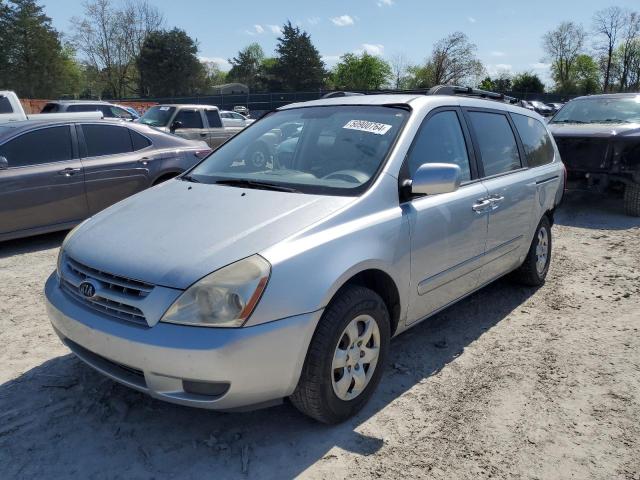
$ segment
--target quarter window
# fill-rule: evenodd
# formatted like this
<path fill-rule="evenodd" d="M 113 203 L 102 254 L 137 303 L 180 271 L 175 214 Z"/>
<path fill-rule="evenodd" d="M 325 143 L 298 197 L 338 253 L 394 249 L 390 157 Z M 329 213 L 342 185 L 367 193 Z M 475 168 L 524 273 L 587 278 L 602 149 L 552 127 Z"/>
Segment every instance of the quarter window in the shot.
<path fill-rule="evenodd" d="M 528 116 L 517 114 L 512 114 L 512 118 L 522 141 L 527 161 L 529 167 L 536 167 L 553 162 L 554 153 L 554 149 L 550 138 L 546 129 L 540 121 Z"/>
<path fill-rule="evenodd" d="M 149 146 L 151 143 L 147 138 L 143 136 L 132 130 L 129 130 L 130 132 L 133 143 L 133 150 L 135 151 L 140 150 Z"/>
<path fill-rule="evenodd" d="M 13 113 L 13 110 L 10 102 L 8 98 L 4 96 L 0 96 L 0 114 L 4 114 Z"/>
<path fill-rule="evenodd" d="M 174 121 L 182 123 L 182 128 L 189 129 L 187 128 L 202 129 L 203 127 L 202 119 L 200 112 L 196 110 L 181 110 L 176 116 Z"/>
<path fill-rule="evenodd" d="M 506 116 L 502 114 L 482 112 L 470 112 L 469 114 L 478 142 L 485 176 L 490 176 L 511 171 L 516 170 L 522 167 L 517 145 L 513 132 Z"/>
<path fill-rule="evenodd" d="M 453 111 L 444 111 L 434 115 L 421 127 L 411 151 L 408 164 L 410 177 L 423 163 L 452 163 L 457 165 L 462 169 L 461 181 L 467 181 L 471 179 L 470 167 L 466 144 L 457 114 Z"/>
<path fill-rule="evenodd" d="M 82 128 L 87 148 L 87 153 L 88 157 L 92 157 L 127 153 L 133 151 L 131 137 L 127 128 L 117 126 L 92 124 L 90 125 L 83 125 Z"/>
<path fill-rule="evenodd" d="M 73 158 L 72 147 L 72 143 L 69 126 L 61 126 L 57 127 L 46 128 L 26 133 L 0 146 L 0 156 L 6 157 L 10 167 L 18 167 L 49 163 L 70 160 Z"/>

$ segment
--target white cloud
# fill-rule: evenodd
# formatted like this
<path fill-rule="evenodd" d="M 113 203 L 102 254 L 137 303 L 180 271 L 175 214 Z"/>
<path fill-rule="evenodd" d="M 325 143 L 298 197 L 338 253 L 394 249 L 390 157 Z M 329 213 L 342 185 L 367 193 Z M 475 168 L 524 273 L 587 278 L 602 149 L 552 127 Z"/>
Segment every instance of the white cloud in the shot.
<path fill-rule="evenodd" d="M 212 62 L 218 65 L 219 68 L 224 71 L 228 71 L 231 67 L 231 65 L 228 61 L 227 59 L 220 57 L 215 57 L 199 56 L 199 60 L 202 62 Z"/>
<path fill-rule="evenodd" d="M 377 4 L 379 8 L 380 7 L 391 6 L 395 4 L 395 1 L 393 0 L 377 0 Z"/>
<path fill-rule="evenodd" d="M 535 70 L 545 70 L 550 68 L 552 64 L 548 63 L 536 62 L 529 65 Z"/>
<path fill-rule="evenodd" d="M 275 34 L 280 35 L 282 32 L 282 30 L 280 26 L 276 25 L 267 25 L 267 26 L 272 33 Z"/>
<path fill-rule="evenodd" d="M 257 24 L 253 26 L 253 30 L 246 30 L 245 33 L 252 36 L 254 35 L 258 35 L 264 33 L 265 30 L 263 26 L 259 24 Z"/>
<path fill-rule="evenodd" d="M 322 57 L 322 61 L 330 68 L 334 66 L 338 63 L 340 59 L 340 55 L 323 55 Z"/>
<path fill-rule="evenodd" d="M 494 51 L 490 52 L 490 55 L 496 57 L 502 57 L 506 55 L 504 52 L 500 51 Z"/>
<path fill-rule="evenodd" d="M 375 44 L 363 43 L 362 46 L 362 51 L 363 51 L 371 55 L 380 56 L 384 54 L 384 45 L 380 44 Z"/>
<path fill-rule="evenodd" d="M 311 17 L 307 19 L 307 22 L 311 25 L 316 25 L 321 22 L 321 18 L 317 17 Z"/>
<path fill-rule="evenodd" d="M 340 16 L 331 18 L 331 20 L 335 26 L 341 27 L 353 25 L 355 22 L 353 18 L 349 15 L 342 15 Z"/>
<path fill-rule="evenodd" d="M 467 20 L 471 23 L 476 23 L 477 20 L 473 17 L 469 16 L 468 18 L 467 16 Z"/>
<path fill-rule="evenodd" d="M 512 74 L 513 72 L 513 66 L 510 64 L 498 63 L 500 64 L 490 64 L 486 65 L 487 74 L 492 77 L 497 76 L 503 73 L 507 73 Z"/>

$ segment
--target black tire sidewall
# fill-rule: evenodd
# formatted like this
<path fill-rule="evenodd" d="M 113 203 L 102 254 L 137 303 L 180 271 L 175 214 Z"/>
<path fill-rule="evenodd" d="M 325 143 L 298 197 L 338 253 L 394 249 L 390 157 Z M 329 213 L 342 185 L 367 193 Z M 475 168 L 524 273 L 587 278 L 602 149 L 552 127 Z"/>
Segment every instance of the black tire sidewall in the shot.
<path fill-rule="evenodd" d="M 342 313 L 342 318 L 333 328 L 329 347 L 325 353 L 321 367 L 322 383 L 322 395 L 324 403 L 334 417 L 340 420 L 348 418 L 357 412 L 370 398 L 380 381 L 388 353 L 390 337 L 389 315 L 381 299 L 376 295 L 368 299 L 363 299 L 351 305 L 349 309 Z M 358 397 L 348 401 L 338 398 L 333 389 L 332 380 L 333 373 L 331 367 L 335 350 L 344 330 L 353 319 L 362 314 L 370 315 L 377 323 L 380 333 L 380 352 L 373 375 L 365 389 Z"/>

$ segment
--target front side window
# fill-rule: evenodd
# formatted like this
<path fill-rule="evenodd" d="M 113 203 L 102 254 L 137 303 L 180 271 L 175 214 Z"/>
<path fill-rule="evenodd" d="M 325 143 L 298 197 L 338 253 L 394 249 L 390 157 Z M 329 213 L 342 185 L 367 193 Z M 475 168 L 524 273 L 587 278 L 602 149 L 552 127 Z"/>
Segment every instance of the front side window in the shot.
<path fill-rule="evenodd" d="M 366 189 L 381 167 L 409 113 L 405 109 L 377 106 L 329 106 L 299 108 L 280 111 L 266 117 L 249 129 L 245 129 L 224 144 L 193 170 L 189 177 L 203 183 L 218 183 L 258 188 L 271 186 L 307 193 L 346 195 L 357 195 Z"/>
<path fill-rule="evenodd" d="M 70 160 L 73 158 L 72 147 L 72 142 L 69 125 L 41 129 L 25 133 L 17 137 L 0 146 L 0 156 L 6 157 L 10 167 L 18 167 L 56 162 Z"/>
<path fill-rule="evenodd" d="M 167 126 L 175 111 L 177 107 L 165 106 L 154 106 L 149 108 L 139 120 L 139 122 L 148 125 L 156 127 L 163 127 Z"/>
<path fill-rule="evenodd" d="M 133 115 L 129 112 L 124 109 L 118 107 L 110 106 L 109 108 L 111 112 L 111 116 L 114 117 L 123 119 L 128 120 L 133 120 Z"/>
<path fill-rule="evenodd" d="M 199 111 L 195 110 L 181 110 L 176 116 L 174 121 L 182 124 L 181 128 L 188 129 L 202 129 L 203 125 L 201 115 Z"/>
<path fill-rule="evenodd" d="M 470 164 L 463 132 L 457 115 L 455 111 L 446 111 L 437 113 L 427 120 L 418 133 L 414 144 L 409 155 L 408 165 L 411 178 L 416 171 L 423 163 L 452 163 L 458 165 L 461 170 L 461 181 L 467 181 L 471 180 Z"/>
<path fill-rule="evenodd" d="M 506 116 L 502 114 L 496 113 L 479 112 L 471 111 L 469 116 L 478 141 L 485 176 L 490 176 L 519 169 L 522 167 L 517 145 L 513 132 Z"/>
<path fill-rule="evenodd" d="M 88 125 L 82 125 L 87 151 L 87 156 L 90 157 L 127 153 L 133 151 L 131 137 L 127 128 L 118 126 L 90 124 Z"/>
<path fill-rule="evenodd" d="M 552 162 L 554 157 L 554 149 L 550 138 L 546 129 L 540 121 L 528 116 L 516 114 L 512 114 L 512 118 L 520 136 L 524 149 L 528 166 L 533 167 L 544 165 Z"/>

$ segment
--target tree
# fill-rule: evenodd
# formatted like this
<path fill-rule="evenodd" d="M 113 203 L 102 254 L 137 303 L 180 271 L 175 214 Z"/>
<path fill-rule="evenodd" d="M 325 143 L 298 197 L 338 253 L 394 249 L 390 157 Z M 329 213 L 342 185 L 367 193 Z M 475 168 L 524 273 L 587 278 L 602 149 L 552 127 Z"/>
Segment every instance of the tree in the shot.
<path fill-rule="evenodd" d="M 629 84 L 629 77 L 631 73 L 636 50 L 634 47 L 640 33 L 640 14 L 637 12 L 627 11 L 625 15 L 623 31 L 623 38 L 620 47 L 619 55 L 620 63 L 620 74 L 619 87 L 620 91 L 624 91 L 628 90 Z"/>
<path fill-rule="evenodd" d="M 8 4 L 0 3 L 0 25 L 2 42 L 0 62 L 0 77 L 5 86 L 16 91 L 18 95 L 30 98 L 45 98 L 58 95 L 68 88 L 64 85 L 66 69 L 73 67 L 73 62 L 64 52 L 59 33 L 51 26 L 51 19 L 43 13 L 43 8 L 34 0 L 10 0 Z"/>
<path fill-rule="evenodd" d="M 409 83 L 416 88 L 428 88 L 441 84 L 459 84 L 476 85 L 484 71 L 484 67 L 476 55 L 477 46 L 470 42 L 465 34 L 461 32 L 456 32 L 440 40 L 434 45 L 432 53 L 423 66 L 412 67 L 408 69 L 411 79 Z"/>
<path fill-rule="evenodd" d="M 282 35 L 278 39 L 278 43 L 276 47 L 277 61 L 274 72 L 282 83 L 282 88 L 286 90 L 303 91 L 317 90 L 323 86 L 326 74 L 324 64 L 318 51 L 313 44 L 307 32 L 301 31 L 299 27 L 294 27 L 289 20 L 282 28 Z"/>
<path fill-rule="evenodd" d="M 136 68 L 136 61 L 145 38 L 149 33 L 160 29 L 164 21 L 163 17 L 156 8 L 149 5 L 147 0 L 127 1 L 122 8 L 116 8 L 112 0 L 89 0 L 84 3 L 84 18 L 72 17 L 75 32 L 73 39 L 76 49 L 84 55 L 88 63 L 94 66 L 104 77 L 104 81 L 112 97 L 120 98 L 132 91 L 141 91 L 140 85 L 144 82 L 138 75 Z"/>
<path fill-rule="evenodd" d="M 398 53 L 391 56 L 389 64 L 391 68 L 393 78 L 393 82 L 395 89 L 403 89 L 407 88 L 407 69 L 409 65 L 408 61 L 405 55 L 401 53 Z"/>
<path fill-rule="evenodd" d="M 343 90 L 359 90 L 363 91 L 372 90 L 378 90 L 390 81 L 393 75 L 392 70 L 389 64 L 380 58 L 364 52 L 360 55 L 349 53 L 342 56 L 331 75 L 331 81 L 335 88 Z"/>
<path fill-rule="evenodd" d="M 581 54 L 576 59 L 572 68 L 571 77 L 571 81 L 575 86 L 575 92 L 583 95 L 596 93 L 600 90 L 599 73 L 598 63 L 590 56 L 585 54 Z"/>
<path fill-rule="evenodd" d="M 625 16 L 623 11 L 620 7 L 614 6 L 609 7 L 598 11 L 594 14 L 593 21 L 593 32 L 602 39 L 596 43 L 596 49 L 602 52 L 603 58 L 602 66 L 603 74 L 603 92 L 609 92 L 614 52 L 617 44 L 619 34 L 625 23 Z"/>
<path fill-rule="evenodd" d="M 206 77 L 206 83 L 208 87 L 213 86 L 219 85 L 223 84 L 227 82 L 227 72 L 223 71 L 217 63 L 212 61 L 201 61 L 202 65 L 204 69 Z"/>
<path fill-rule="evenodd" d="M 262 63 L 265 57 L 262 49 L 258 43 L 253 43 L 239 51 L 237 56 L 228 60 L 232 66 L 227 75 L 228 80 L 231 81 L 242 83 L 248 86 L 250 90 L 259 90 L 262 84 L 260 80 L 261 68 Z"/>
<path fill-rule="evenodd" d="M 570 87 L 570 76 L 573 65 L 583 48 L 586 35 L 584 30 L 581 26 L 574 23 L 564 21 L 556 29 L 548 32 L 543 37 L 543 46 L 548 56 L 552 63 L 552 74 L 556 83 L 556 87 L 559 92 Z"/>
<path fill-rule="evenodd" d="M 531 72 L 524 72 L 519 74 L 515 75 L 512 81 L 512 91 L 518 93 L 544 93 L 544 84 L 537 75 Z"/>
<path fill-rule="evenodd" d="M 137 63 L 141 78 L 145 78 L 144 92 L 147 96 L 158 97 L 170 97 L 190 95 L 204 90 L 206 83 L 206 72 L 204 67 L 197 57 L 198 47 L 195 41 L 189 37 L 185 31 L 175 28 L 169 31 L 160 31 L 149 33 L 143 44 Z"/>

